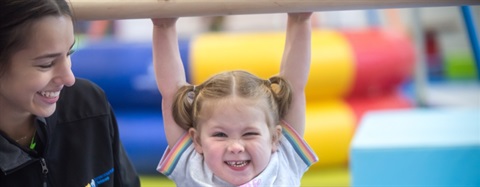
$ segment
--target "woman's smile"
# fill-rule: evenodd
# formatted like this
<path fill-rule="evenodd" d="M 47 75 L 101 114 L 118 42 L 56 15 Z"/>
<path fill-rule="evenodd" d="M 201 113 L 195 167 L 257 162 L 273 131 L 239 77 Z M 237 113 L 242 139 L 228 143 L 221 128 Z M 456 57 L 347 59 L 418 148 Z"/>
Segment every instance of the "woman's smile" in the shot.
<path fill-rule="evenodd" d="M 39 95 L 41 100 L 46 103 L 49 104 L 54 104 L 58 101 L 60 93 L 60 91 L 41 91 L 36 94 Z"/>

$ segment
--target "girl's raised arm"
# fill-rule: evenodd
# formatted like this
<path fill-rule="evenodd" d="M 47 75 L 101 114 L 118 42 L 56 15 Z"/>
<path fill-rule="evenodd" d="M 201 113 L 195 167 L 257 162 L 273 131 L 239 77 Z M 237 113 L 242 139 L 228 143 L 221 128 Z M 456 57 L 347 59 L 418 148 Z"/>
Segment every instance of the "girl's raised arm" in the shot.
<path fill-rule="evenodd" d="M 280 71 L 280 76 L 285 78 L 291 84 L 293 93 L 292 102 L 289 110 L 283 119 L 288 123 L 302 136 L 303 136 L 305 128 L 306 102 L 305 93 L 305 89 L 309 75 L 311 59 L 311 24 L 310 20 L 312 13 L 289 13 L 288 16 L 285 46 L 282 59 Z"/>
<path fill-rule="evenodd" d="M 173 147 L 178 140 L 186 131 L 176 124 L 172 115 L 172 106 L 175 94 L 180 87 L 187 84 L 184 67 L 181 59 L 178 44 L 178 38 L 176 30 L 176 23 L 179 18 L 161 18 L 157 19 L 152 19 L 153 25 L 153 60 L 155 71 L 157 86 L 162 96 L 162 109 L 165 133 L 169 147 Z"/>

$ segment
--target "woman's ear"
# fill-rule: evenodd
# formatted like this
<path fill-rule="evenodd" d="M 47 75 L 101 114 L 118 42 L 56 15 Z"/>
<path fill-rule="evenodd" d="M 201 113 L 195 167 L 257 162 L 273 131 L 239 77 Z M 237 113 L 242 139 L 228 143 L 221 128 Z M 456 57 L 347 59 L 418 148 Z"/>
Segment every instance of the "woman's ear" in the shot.
<path fill-rule="evenodd" d="M 282 134 L 282 126 L 280 125 L 276 125 L 274 129 L 274 131 L 272 135 L 273 135 L 272 138 L 272 153 L 277 151 L 279 144 L 280 139 Z"/>
<path fill-rule="evenodd" d="M 193 141 L 195 150 L 200 154 L 203 154 L 202 145 L 201 147 L 200 138 L 200 132 L 193 128 L 190 128 L 189 131 L 188 130 L 190 136 Z"/>

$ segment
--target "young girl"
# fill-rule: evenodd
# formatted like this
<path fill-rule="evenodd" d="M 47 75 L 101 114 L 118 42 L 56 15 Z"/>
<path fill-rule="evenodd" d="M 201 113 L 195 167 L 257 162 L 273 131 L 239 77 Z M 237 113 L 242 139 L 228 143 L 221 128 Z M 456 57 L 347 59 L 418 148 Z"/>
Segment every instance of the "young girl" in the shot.
<path fill-rule="evenodd" d="M 175 25 L 178 18 L 152 19 L 154 25 L 153 36 L 153 50 L 157 84 L 163 98 L 162 106 L 165 131 L 169 147 L 160 161 L 157 170 L 172 179 L 179 186 L 270 186 L 274 185 L 299 186 L 301 177 L 308 167 L 318 160 L 315 154 L 303 140 L 305 121 L 305 95 L 304 90 L 308 77 L 310 62 L 310 48 L 311 32 L 310 21 L 311 13 L 288 13 L 286 42 L 279 75 L 266 80 L 257 77 L 245 71 L 231 71 L 218 74 L 198 86 L 187 84 L 178 48 L 178 42 Z"/>

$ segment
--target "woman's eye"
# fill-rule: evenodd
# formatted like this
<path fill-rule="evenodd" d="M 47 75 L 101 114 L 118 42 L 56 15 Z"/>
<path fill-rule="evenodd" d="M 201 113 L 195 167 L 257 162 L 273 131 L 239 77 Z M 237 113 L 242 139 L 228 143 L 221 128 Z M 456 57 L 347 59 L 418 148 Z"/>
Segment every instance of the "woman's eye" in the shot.
<path fill-rule="evenodd" d="M 73 55 L 72 54 L 76 51 L 72 49 L 67 53 L 67 56 Z"/>
<path fill-rule="evenodd" d="M 50 64 L 41 65 L 37 66 L 44 69 L 51 68 L 53 65 L 53 63 L 48 63 Z"/>
<path fill-rule="evenodd" d="M 226 137 L 228 136 L 224 133 L 218 132 L 219 133 L 215 133 L 214 132 L 213 137 Z"/>

